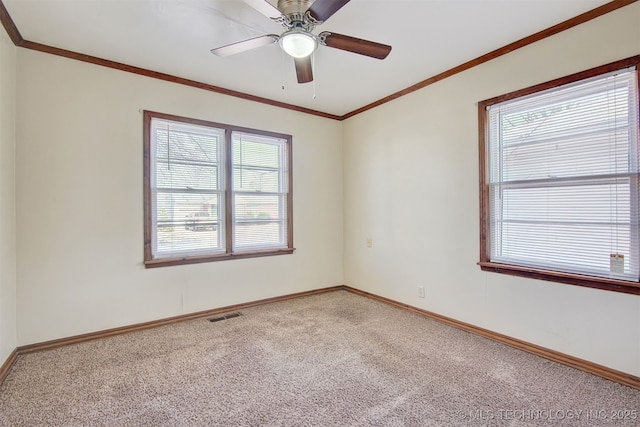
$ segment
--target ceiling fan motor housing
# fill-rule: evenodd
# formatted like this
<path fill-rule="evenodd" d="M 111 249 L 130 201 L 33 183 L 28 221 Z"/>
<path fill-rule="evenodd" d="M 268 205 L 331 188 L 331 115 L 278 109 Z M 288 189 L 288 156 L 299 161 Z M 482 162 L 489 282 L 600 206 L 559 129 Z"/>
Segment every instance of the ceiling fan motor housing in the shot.
<path fill-rule="evenodd" d="M 304 15 L 304 14 L 314 1 L 315 0 L 278 0 L 277 7 L 283 14 L 289 16 L 293 14 L 297 14 Z"/>
<path fill-rule="evenodd" d="M 300 21 L 304 20 L 304 14 L 314 1 L 315 0 L 278 0 L 277 7 L 283 14 L 293 21 L 299 20 Z"/>

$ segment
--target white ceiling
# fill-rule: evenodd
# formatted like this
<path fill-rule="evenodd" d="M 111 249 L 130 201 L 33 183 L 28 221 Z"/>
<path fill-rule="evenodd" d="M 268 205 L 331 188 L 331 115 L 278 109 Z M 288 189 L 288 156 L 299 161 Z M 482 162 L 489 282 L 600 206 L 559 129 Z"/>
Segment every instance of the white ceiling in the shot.
<path fill-rule="evenodd" d="M 352 0 L 314 32 L 329 31 L 392 45 L 394 50 L 383 61 L 322 46 L 315 53 L 314 83 L 297 84 L 292 59 L 283 54 L 277 44 L 222 58 L 209 53 L 211 48 L 266 34 L 280 34 L 285 30 L 240 0 L 2 0 L 23 38 L 27 40 L 202 82 L 335 115 L 345 114 L 460 64 L 604 4 L 609 0 Z"/>

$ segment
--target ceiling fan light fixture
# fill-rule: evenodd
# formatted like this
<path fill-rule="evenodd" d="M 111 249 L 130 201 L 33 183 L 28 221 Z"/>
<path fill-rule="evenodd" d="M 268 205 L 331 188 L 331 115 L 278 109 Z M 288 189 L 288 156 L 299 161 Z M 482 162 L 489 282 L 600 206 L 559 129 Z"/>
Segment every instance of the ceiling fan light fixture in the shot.
<path fill-rule="evenodd" d="M 295 28 L 284 33 L 280 38 L 279 43 L 283 50 L 289 55 L 295 58 L 303 58 L 307 57 L 313 53 L 317 47 L 318 43 L 315 36 L 308 32 L 298 28 Z"/>

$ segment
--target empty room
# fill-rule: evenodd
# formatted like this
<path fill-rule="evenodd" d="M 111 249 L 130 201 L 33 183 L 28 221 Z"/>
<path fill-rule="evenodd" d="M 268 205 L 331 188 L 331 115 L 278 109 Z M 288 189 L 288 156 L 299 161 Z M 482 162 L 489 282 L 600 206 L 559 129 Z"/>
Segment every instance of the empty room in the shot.
<path fill-rule="evenodd" d="M 640 2 L 633 0 L 0 0 L 0 277 L 0 425 L 211 426 L 640 425 Z"/>

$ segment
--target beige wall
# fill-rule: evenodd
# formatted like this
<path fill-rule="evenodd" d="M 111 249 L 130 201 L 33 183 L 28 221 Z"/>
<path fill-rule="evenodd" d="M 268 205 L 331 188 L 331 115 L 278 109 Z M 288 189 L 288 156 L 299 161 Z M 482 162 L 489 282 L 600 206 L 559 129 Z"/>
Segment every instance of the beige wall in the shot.
<path fill-rule="evenodd" d="M 15 89 L 16 77 L 16 49 L 6 33 L 0 29 L 0 202 L 0 366 L 16 346 L 16 250 L 15 217 L 15 113 L 16 93 Z"/>
<path fill-rule="evenodd" d="M 341 122 L 272 107 L 24 49 L 18 51 L 17 165 L 18 299 L 18 345 L 22 345 L 280 295 L 343 284 L 342 221 Z M 150 269 L 143 268 L 142 139 L 142 109 L 157 111 L 293 135 L 294 254 L 279 256 Z"/>
<path fill-rule="evenodd" d="M 477 102 L 515 90 L 640 53 L 640 2 L 622 9 L 484 64 L 350 119 L 344 123 L 345 283 L 361 289 L 632 374 L 640 375 L 640 296 L 635 296 L 482 272 L 476 264 L 479 259 L 478 139 Z M 426 299 L 418 298 L 417 286 L 426 287 Z M 373 248 L 366 248 L 366 237 L 373 237 Z"/>

